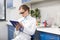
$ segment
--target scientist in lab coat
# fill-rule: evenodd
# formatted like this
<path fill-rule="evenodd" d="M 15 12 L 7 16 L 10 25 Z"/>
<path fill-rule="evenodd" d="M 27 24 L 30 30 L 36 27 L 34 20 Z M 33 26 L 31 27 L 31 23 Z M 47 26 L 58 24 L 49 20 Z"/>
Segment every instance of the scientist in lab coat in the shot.
<path fill-rule="evenodd" d="M 35 32 L 36 28 L 36 19 L 30 16 L 29 13 L 29 7 L 26 5 L 21 5 L 19 8 L 20 13 L 23 17 L 18 20 L 20 22 L 20 26 L 19 25 L 18 23 L 16 26 L 15 31 L 16 37 L 12 40 L 31 40 L 31 34 L 32 36 Z M 21 31 L 19 30 L 21 27 L 19 27 L 22 26 L 22 31 L 21 29 Z"/>

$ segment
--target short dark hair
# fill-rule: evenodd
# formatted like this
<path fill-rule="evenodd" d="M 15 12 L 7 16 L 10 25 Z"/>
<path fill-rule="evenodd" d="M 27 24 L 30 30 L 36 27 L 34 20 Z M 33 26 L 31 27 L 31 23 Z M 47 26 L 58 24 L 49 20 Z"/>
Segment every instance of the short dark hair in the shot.
<path fill-rule="evenodd" d="M 19 7 L 19 11 L 21 8 L 24 9 L 25 11 L 28 10 L 29 12 L 30 8 L 26 5 L 22 5 Z"/>

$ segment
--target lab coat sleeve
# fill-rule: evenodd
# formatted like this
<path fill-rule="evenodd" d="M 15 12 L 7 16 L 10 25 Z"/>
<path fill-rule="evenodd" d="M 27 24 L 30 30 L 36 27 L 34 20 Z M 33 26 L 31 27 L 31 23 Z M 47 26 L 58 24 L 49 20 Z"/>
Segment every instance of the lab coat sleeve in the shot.
<path fill-rule="evenodd" d="M 14 34 L 17 35 L 21 32 L 19 31 L 20 30 L 16 31 L 16 27 L 15 30 Z M 19 19 L 16 21 L 20 22 L 25 18 L 23 17 Z"/>
<path fill-rule="evenodd" d="M 16 32 L 16 27 L 15 30 L 14 34 L 17 36 L 19 34 L 19 30 L 17 31 Z"/>
<path fill-rule="evenodd" d="M 27 34 L 32 35 L 35 33 L 36 27 L 36 20 L 33 20 L 30 24 L 29 22 L 25 24 L 23 22 L 24 28 L 23 32 Z"/>

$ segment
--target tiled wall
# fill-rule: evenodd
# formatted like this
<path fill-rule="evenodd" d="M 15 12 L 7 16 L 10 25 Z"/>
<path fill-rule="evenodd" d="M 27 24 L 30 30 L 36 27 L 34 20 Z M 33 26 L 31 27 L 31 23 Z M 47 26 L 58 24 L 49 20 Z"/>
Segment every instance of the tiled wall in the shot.
<path fill-rule="evenodd" d="M 33 4 L 32 5 L 32 9 L 39 8 L 40 9 L 41 17 L 41 21 L 47 20 L 51 20 L 52 18 L 53 23 L 58 23 L 56 24 L 60 25 L 60 20 L 59 22 L 60 18 L 60 1 L 48 1 L 44 2 L 41 2 Z"/>

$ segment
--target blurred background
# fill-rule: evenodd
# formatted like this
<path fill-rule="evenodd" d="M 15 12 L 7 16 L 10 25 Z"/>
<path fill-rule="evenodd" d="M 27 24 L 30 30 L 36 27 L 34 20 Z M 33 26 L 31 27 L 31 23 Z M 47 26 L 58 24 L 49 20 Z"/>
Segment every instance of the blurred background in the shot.
<path fill-rule="evenodd" d="M 41 15 L 36 17 L 36 15 L 34 17 L 36 17 L 37 21 L 39 21 L 41 23 L 39 24 L 40 27 L 40 24 L 42 24 L 44 21 L 47 21 L 48 24 L 50 25 L 51 24 L 51 25 L 57 25 L 56 27 L 58 28 L 60 26 L 60 0 L 5 0 L 5 1 L 4 0 L 0 0 L 0 4 L 2 3 L 2 9 L 1 9 L 1 5 L 0 5 L 0 8 L 1 10 L 0 10 L 0 19 L 1 21 L 0 21 L 0 40 L 8 40 L 8 27 L 7 27 L 7 24 L 10 24 L 9 20 L 16 20 L 20 18 L 23 16 L 19 15 L 19 10 L 18 9 L 19 9 L 19 6 L 23 4 L 25 4 L 28 5 L 30 7 L 30 9 L 34 11 L 37 8 L 39 12 L 38 13 L 40 13 L 39 15 Z M 4 5 L 6 6 L 6 11 L 3 10 L 3 13 L 1 15 L 2 9 L 4 9 L 5 7 L 3 7 Z M 4 2 L 7 4 L 5 5 Z M 5 16 L 7 17 L 5 18 Z M 2 20 L 4 20 L 3 22 Z M 33 12 L 36 13 L 36 12 Z M 4 12 L 6 12 L 4 13 Z M 3 19 L 1 20 L 1 19 Z M 2 15 L 2 16 L 1 16 Z M 5 18 L 5 19 L 4 19 Z M 6 20 L 5 20 L 6 19 Z M 52 27 L 52 26 L 51 26 Z"/>

